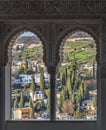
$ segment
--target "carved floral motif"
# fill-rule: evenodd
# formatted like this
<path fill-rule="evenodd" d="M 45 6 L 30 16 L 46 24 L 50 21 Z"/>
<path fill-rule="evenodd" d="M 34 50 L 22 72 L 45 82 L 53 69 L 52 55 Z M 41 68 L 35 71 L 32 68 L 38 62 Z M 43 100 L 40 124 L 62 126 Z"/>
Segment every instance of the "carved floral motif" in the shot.
<path fill-rule="evenodd" d="M 3 51 L 4 49 L 3 53 L 5 53 L 5 54 L 3 54 L 4 57 L 2 63 L 4 65 L 11 62 L 11 50 L 15 40 L 20 34 L 21 33 L 24 31 L 32 31 L 33 28 L 33 31 L 36 35 L 39 34 L 38 36 L 40 39 L 39 35 L 42 36 L 43 36 L 41 40 L 43 43 L 43 51 L 47 52 L 46 51 L 46 46 L 47 46 L 45 42 L 46 40 L 44 39 L 48 39 L 48 26 L 47 24 L 43 24 L 39 23 L 40 24 L 36 23 L 38 24 L 29 24 L 25 23 L 15 24 L 8 24 L 6 23 L 2 26 L 4 26 L 4 32 L 3 32 L 5 35 L 4 40 L 5 38 L 3 49 L 4 47 Z M 43 54 L 45 54 L 43 58 L 46 65 L 46 53 Z M 5 55 L 6 53 L 6 51 L 7 53 L 7 55 Z"/>
<path fill-rule="evenodd" d="M 103 19 L 102 27 L 102 31 L 101 38 L 102 39 L 101 42 L 102 43 L 101 46 L 101 57 L 102 55 L 101 60 L 102 58 L 101 63 L 101 71 L 102 69 L 101 73 L 102 71 L 101 76 L 105 78 L 106 78 L 106 19 Z"/>
<path fill-rule="evenodd" d="M 53 1 L 47 0 L 42 0 L 38 1 L 32 0 L 10 0 L 6 1 L 0 1 L 0 14 L 2 14 L 7 15 L 5 14 L 14 15 L 20 15 L 18 16 L 26 15 L 30 15 L 47 14 L 65 14 L 63 15 L 69 14 L 69 15 L 74 13 L 75 14 L 95 14 L 97 13 L 102 14 L 104 11 L 106 14 L 106 1 L 87 0 L 76 0 L 78 1 L 70 0 L 71 1 L 67 0 L 51 0 Z M 5 7 L 5 11 L 4 9 Z"/>
<path fill-rule="evenodd" d="M 56 40 L 57 38 L 56 45 L 56 49 L 55 56 L 56 62 L 55 60 L 56 64 L 57 65 L 62 59 L 62 51 L 64 43 L 64 40 L 71 34 L 69 33 L 73 33 L 73 31 L 75 31 L 79 30 L 84 31 L 91 35 L 94 39 L 96 43 L 97 51 L 96 59 L 99 65 L 99 56 L 100 58 L 99 54 L 100 56 L 99 49 L 99 45 L 98 40 L 99 42 L 100 25 L 98 24 L 80 24 L 74 23 L 76 24 L 56 24 Z"/>

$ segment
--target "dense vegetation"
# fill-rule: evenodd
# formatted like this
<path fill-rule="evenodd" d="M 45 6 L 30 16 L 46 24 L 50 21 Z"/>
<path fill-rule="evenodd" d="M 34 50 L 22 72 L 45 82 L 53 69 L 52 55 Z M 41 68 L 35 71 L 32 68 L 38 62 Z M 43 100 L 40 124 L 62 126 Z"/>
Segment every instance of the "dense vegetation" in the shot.
<path fill-rule="evenodd" d="M 85 115 L 90 111 L 81 109 L 81 106 L 82 102 L 90 99 L 89 91 L 94 90 L 96 89 L 96 85 L 94 83 L 93 87 L 89 87 L 92 85 L 89 83 L 92 79 L 95 82 L 96 75 L 95 74 L 95 58 L 96 54 L 95 51 L 96 51 L 94 46 L 93 44 L 94 41 L 90 39 L 86 40 L 70 41 L 65 42 L 64 46 L 63 55 L 63 63 L 60 63 L 58 66 L 57 78 L 61 80 L 56 81 L 57 94 L 60 94 L 60 98 L 57 98 L 57 104 L 56 109 L 57 107 L 57 113 L 58 111 L 61 113 L 63 112 L 68 114 L 72 118 L 76 119 L 85 118 Z M 84 69 L 84 65 L 91 65 L 89 66 L 94 68 L 92 70 L 88 68 Z M 94 106 L 96 106 L 96 96 L 93 101 Z M 67 108 L 67 104 L 68 106 Z"/>

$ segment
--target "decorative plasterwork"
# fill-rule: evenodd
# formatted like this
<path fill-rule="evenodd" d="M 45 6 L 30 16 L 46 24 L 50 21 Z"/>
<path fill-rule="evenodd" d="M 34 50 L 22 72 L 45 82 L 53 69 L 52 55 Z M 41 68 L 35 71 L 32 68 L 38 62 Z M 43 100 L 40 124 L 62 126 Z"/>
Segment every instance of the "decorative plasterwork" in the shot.
<path fill-rule="evenodd" d="M 7 35 L 14 30 L 17 30 L 19 33 L 19 27 L 21 31 L 22 27 L 23 28 L 29 29 L 28 28 L 32 30 L 30 31 L 38 30 L 39 33 L 43 34 L 43 35 L 46 39 L 48 36 L 47 37 L 48 32 L 47 34 L 48 28 L 47 24 L 43 24 L 41 23 L 42 24 L 38 23 L 33 24 L 35 23 L 29 23 L 31 24 L 28 23 L 23 22 L 16 24 L 12 24 L 4 23 L 4 29 L 5 37 Z"/>
<path fill-rule="evenodd" d="M 48 38 L 48 26 L 49 25 L 40 23 L 34 24 L 21 23 L 19 24 L 8 24 L 6 23 L 2 26 L 4 27 L 3 30 L 3 34 L 5 34 L 4 38 L 3 36 L 4 40 L 4 43 L 2 47 L 3 48 L 2 55 L 3 56 L 2 59 L 2 65 L 10 64 L 11 60 L 11 50 L 15 40 L 19 35 L 25 31 L 30 31 L 37 35 L 40 39 L 42 41 L 43 47 L 43 51 L 47 52 L 46 49 L 47 49 L 46 45 L 47 47 L 47 43 L 46 41 Z M 46 65 L 46 53 L 44 53 L 43 60 L 44 58 L 44 62 Z"/>
<path fill-rule="evenodd" d="M 100 29 L 100 25 L 98 24 L 78 24 L 74 23 L 76 24 L 56 24 L 56 33 L 55 31 L 56 37 L 56 51 L 55 57 L 56 61 L 55 59 L 56 66 L 62 58 L 60 58 L 62 55 L 62 49 L 65 41 L 67 37 L 73 33 L 73 32 L 78 31 L 84 31 L 91 35 L 94 39 L 96 44 L 97 50 L 96 61 L 97 59 L 98 65 L 100 61 L 98 60 L 100 60 L 99 57 L 100 57 L 99 54 L 100 56 L 99 49 L 99 37 L 100 31 L 99 33 Z"/>
<path fill-rule="evenodd" d="M 34 15 L 40 15 L 38 14 L 47 15 L 55 15 L 53 14 L 62 15 L 60 14 L 64 15 L 79 14 L 99 14 L 106 13 L 106 1 L 98 0 L 100 1 L 94 0 L 57 0 L 59 1 L 55 0 L 35 0 L 37 1 L 33 0 L 0 0 L 0 14 L 3 16 L 8 15 L 20 16 L 25 15 L 23 16 Z"/>
<path fill-rule="evenodd" d="M 101 71 L 102 69 L 101 74 L 102 78 L 106 78 L 106 18 L 104 18 L 102 22 L 102 24 L 101 31 L 102 29 L 101 36 Z"/>

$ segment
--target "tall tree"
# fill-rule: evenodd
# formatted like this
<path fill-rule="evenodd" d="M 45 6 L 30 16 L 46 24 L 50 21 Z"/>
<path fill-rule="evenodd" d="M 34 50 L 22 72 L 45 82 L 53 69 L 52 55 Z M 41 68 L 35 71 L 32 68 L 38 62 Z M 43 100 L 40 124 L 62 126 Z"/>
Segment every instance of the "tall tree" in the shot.
<path fill-rule="evenodd" d="M 73 93 L 71 95 L 71 100 L 74 105 L 75 100 L 74 95 L 74 90 Z"/>
<path fill-rule="evenodd" d="M 80 98 L 83 99 L 84 98 L 83 89 L 83 84 L 82 81 L 79 87 L 80 94 Z"/>
<path fill-rule="evenodd" d="M 25 69 L 28 70 L 28 65 L 27 56 L 25 59 Z"/>
<path fill-rule="evenodd" d="M 67 74 L 67 78 L 66 85 L 68 92 L 72 94 L 72 89 L 70 77 L 70 71 L 68 70 Z"/>
<path fill-rule="evenodd" d="M 23 92 L 21 92 L 20 101 L 20 108 L 23 108 L 24 106 L 24 99 Z"/>
<path fill-rule="evenodd" d="M 16 95 L 16 98 L 14 102 L 14 109 L 17 108 L 18 108 L 18 99 Z"/>
<path fill-rule="evenodd" d="M 65 96 L 63 90 L 62 91 L 60 94 L 59 104 L 59 108 L 60 110 L 65 100 Z"/>
<path fill-rule="evenodd" d="M 44 75 L 43 68 L 41 68 L 40 71 L 40 90 L 43 90 L 44 88 Z"/>
<path fill-rule="evenodd" d="M 62 74 L 62 85 L 66 85 L 66 79 L 65 74 L 66 73 Z"/>
<path fill-rule="evenodd" d="M 32 109 L 30 113 L 30 118 L 34 118 L 34 111 L 35 113 L 34 108 L 33 106 Z"/>
<path fill-rule="evenodd" d="M 33 75 L 32 77 L 32 81 L 30 87 L 30 91 L 31 89 L 34 94 L 35 90 L 35 80 Z"/>
<path fill-rule="evenodd" d="M 89 92 L 88 87 L 86 82 L 84 80 L 84 95 L 85 99 L 88 99 L 89 97 Z"/>
<path fill-rule="evenodd" d="M 29 103 L 29 107 L 33 108 L 31 107 L 33 107 L 32 101 L 32 98 L 30 96 Z"/>
<path fill-rule="evenodd" d="M 81 118 L 82 114 L 81 112 L 80 103 L 77 104 L 77 109 L 75 113 L 74 111 L 74 118 L 77 119 Z"/>
<path fill-rule="evenodd" d="M 93 106 L 96 107 L 97 105 L 97 96 L 94 96 L 93 102 Z"/>

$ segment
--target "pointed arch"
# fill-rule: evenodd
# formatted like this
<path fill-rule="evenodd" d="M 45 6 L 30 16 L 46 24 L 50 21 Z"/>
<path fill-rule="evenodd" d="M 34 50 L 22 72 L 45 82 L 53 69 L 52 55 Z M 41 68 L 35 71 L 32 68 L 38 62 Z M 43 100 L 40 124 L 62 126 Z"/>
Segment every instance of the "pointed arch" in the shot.
<path fill-rule="evenodd" d="M 97 96 L 97 64 L 95 60 L 96 54 L 96 46 L 94 38 L 86 32 L 78 29 L 71 32 L 72 33 L 67 33 L 67 35 L 61 40 L 60 49 L 59 48 L 60 56 L 59 54 L 60 61 L 58 65 L 57 64 L 56 83 L 56 87 L 58 95 L 60 94 L 60 97 L 57 97 L 57 103 L 59 114 L 67 113 L 70 117 L 69 121 L 70 120 L 75 119 L 85 119 L 85 121 L 88 117 L 89 119 L 87 111 L 85 114 L 82 114 L 86 108 L 85 107 L 84 109 L 82 104 L 86 102 L 93 102 L 94 98 L 94 96 L 92 93 L 92 99 L 90 99 L 90 94 L 88 93 L 95 91 L 96 98 Z M 93 114 L 89 115 L 91 116 L 90 119 L 96 119 L 97 115 L 96 116 L 97 110 L 97 106 L 95 105 L 94 111 L 95 111 L 93 116 Z M 81 39 L 84 37 L 80 37 L 77 33 L 77 32 L 82 33 L 81 35 L 83 35 L 84 32 L 87 38 L 88 37 L 87 41 L 83 41 L 86 39 Z M 78 37 L 76 39 L 72 39 L 72 37 L 71 37 L 73 34 Z M 72 104 L 67 108 L 65 107 L 67 103 L 68 103 Z M 90 109 L 88 110 L 89 114 L 91 112 Z M 91 83 L 91 82 L 94 82 L 92 86 Z M 60 120 L 62 116 L 60 116 L 59 118 Z M 68 111 L 70 108 L 70 112 Z M 86 106 L 89 107 L 89 105 Z M 95 103 L 96 105 L 96 100 Z M 63 57 L 64 55 L 64 59 Z M 94 116 L 95 114 L 95 118 Z"/>
<path fill-rule="evenodd" d="M 37 36 L 42 42 L 43 48 L 43 52 L 45 52 L 43 56 L 44 63 L 46 64 L 46 59 L 45 61 L 46 57 L 46 40 L 41 34 L 38 29 L 34 28 L 33 28 L 30 26 L 24 25 L 20 25 L 22 26 L 19 26 L 14 29 L 9 33 L 7 37 L 5 37 L 2 51 L 4 52 L 1 52 L 5 55 L 4 56 L 2 59 L 2 64 L 5 65 L 11 62 L 9 60 L 9 55 L 11 58 L 11 49 L 14 43 L 14 42 L 17 38 L 19 36 L 23 33 L 27 31 L 34 33 L 36 36 L 37 34 Z"/>
<path fill-rule="evenodd" d="M 56 65 L 59 63 L 60 59 L 59 53 L 60 54 L 61 53 L 60 50 L 61 50 L 63 45 L 64 45 L 65 40 L 71 35 L 78 31 L 82 31 L 88 34 L 94 39 L 96 46 L 96 53 L 97 51 L 96 56 L 96 60 L 99 65 L 100 60 L 99 62 L 99 39 L 97 35 L 96 35 L 94 31 L 91 30 L 91 29 L 81 25 L 76 25 L 63 31 L 59 36 L 56 41 L 56 54 L 57 60 L 56 61 Z"/>

